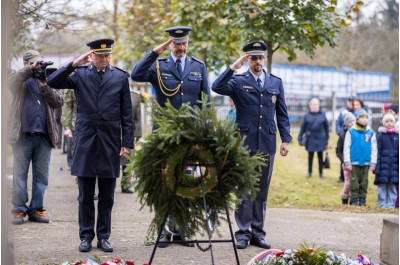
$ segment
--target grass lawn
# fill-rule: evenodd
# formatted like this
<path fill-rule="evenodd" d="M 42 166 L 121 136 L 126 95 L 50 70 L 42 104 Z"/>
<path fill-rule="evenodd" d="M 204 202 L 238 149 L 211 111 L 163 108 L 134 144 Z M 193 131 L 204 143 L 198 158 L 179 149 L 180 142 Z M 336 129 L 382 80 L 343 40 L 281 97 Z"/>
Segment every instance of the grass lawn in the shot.
<path fill-rule="evenodd" d="M 279 155 L 280 138 L 278 135 L 277 153 L 275 157 L 274 169 L 271 182 L 268 198 L 268 207 L 277 207 L 296 208 L 315 209 L 332 211 L 337 210 L 342 211 L 378 213 L 391 213 L 398 214 L 398 210 L 381 209 L 377 207 L 377 186 L 373 184 L 375 176 L 373 173 L 369 172 L 369 182 L 367 200 L 367 207 L 342 206 L 341 199 L 340 193 L 343 186 L 342 182 L 338 183 L 340 162 L 336 156 L 335 149 L 338 136 L 331 132 L 328 151 L 332 168 L 323 170 L 324 179 L 320 179 L 318 175 L 318 162 L 317 155 L 314 153 L 313 170 L 313 174 L 311 178 L 306 178 L 306 174 L 308 169 L 308 154 L 304 147 L 299 145 L 297 139 L 298 133 L 291 133 L 294 139 L 289 146 L 289 153 L 287 157 L 283 157 Z"/>

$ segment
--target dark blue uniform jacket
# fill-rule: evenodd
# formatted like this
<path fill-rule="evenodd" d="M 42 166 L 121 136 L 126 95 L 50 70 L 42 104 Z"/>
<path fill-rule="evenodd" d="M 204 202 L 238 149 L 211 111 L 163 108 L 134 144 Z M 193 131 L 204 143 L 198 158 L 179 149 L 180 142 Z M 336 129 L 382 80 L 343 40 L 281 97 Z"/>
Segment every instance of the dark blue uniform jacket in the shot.
<path fill-rule="evenodd" d="M 375 169 L 375 177 L 374 184 L 399 184 L 399 136 L 398 131 L 395 133 L 387 133 L 387 129 L 381 126 L 378 130 L 377 138 L 378 156 L 377 165 Z"/>
<path fill-rule="evenodd" d="M 102 80 L 99 75 L 96 68 L 92 63 L 85 67 L 78 67 L 75 72 L 75 69 L 70 62 L 67 66 L 61 67 L 48 78 L 47 82 L 49 86 L 56 88 L 69 88 L 74 89 L 76 98 L 77 116 L 74 139 L 74 158 L 71 170 L 71 174 L 77 176 L 87 176 L 96 177 L 115 178 L 119 176 L 120 168 L 120 159 L 119 154 L 121 147 L 133 148 L 133 133 L 134 129 L 132 121 L 132 106 L 130 98 L 130 94 L 128 78 L 125 72 L 109 65 L 106 70 Z"/>
<path fill-rule="evenodd" d="M 257 83 L 249 70 L 243 74 L 234 75 L 234 71 L 229 68 L 215 80 L 212 86 L 212 90 L 218 94 L 230 96 L 235 104 L 237 112 L 236 120 L 241 136 L 247 136 L 243 145 L 248 145 L 253 153 L 258 151 L 264 154 L 276 154 L 276 135 L 278 127 L 282 142 L 289 142 L 293 139 L 290 134 L 290 125 L 285 101 L 283 85 L 281 79 L 268 73 L 261 92 L 256 89 Z M 277 127 L 274 119 L 276 113 Z"/>
<path fill-rule="evenodd" d="M 210 100 L 210 93 L 208 83 L 207 73 L 205 64 L 201 61 L 193 57 L 186 56 L 185 66 L 182 77 L 180 78 L 175 64 L 171 55 L 157 59 L 158 55 L 151 49 L 146 55 L 135 67 L 132 72 L 131 77 L 134 81 L 141 82 L 150 82 L 155 89 L 157 103 L 164 107 L 168 98 L 172 105 L 177 109 L 181 108 L 182 103 L 190 102 L 190 106 L 199 105 L 198 100 L 201 100 L 201 92 L 208 94 L 208 100 Z M 179 92 L 172 96 L 167 96 L 163 94 L 160 88 L 161 80 L 167 89 L 173 89 L 177 87 L 179 83 L 183 82 Z M 159 60 L 160 70 L 160 80 L 158 78 L 156 70 L 156 60 Z M 168 92 L 167 94 L 171 94 L 172 92 L 162 88 Z"/>

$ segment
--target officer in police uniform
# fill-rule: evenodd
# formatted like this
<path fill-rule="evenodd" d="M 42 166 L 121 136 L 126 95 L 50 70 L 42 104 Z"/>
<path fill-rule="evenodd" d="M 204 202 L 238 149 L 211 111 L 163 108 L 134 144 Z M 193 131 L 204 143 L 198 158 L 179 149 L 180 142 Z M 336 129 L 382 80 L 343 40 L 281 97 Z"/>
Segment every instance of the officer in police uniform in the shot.
<path fill-rule="evenodd" d="M 111 213 L 114 200 L 114 192 L 116 180 L 120 172 L 120 157 L 125 154 L 129 154 L 133 146 L 133 135 L 134 127 L 132 121 L 132 108 L 128 78 L 125 72 L 109 64 L 111 58 L 113 39 L 100 39 L 87 43 L 91 50 L 65 66 L 61 67 L 48 78 L 48 85 L 57 88 L 69 88 L 74 89 L 76 99 L 77 115 L 74 139 L 74 150 L 71 174 L 78 177 L 79 197 L 79 231 L 81 242 L 78 250 L 85 253 L 91 250 L 91 243 L 97 233 L 97 247 L 106 252 L 113 252 L 113 246 L 108 242 L 111 232 Z M 95 210 L 93 198 L 95 191 L 96 177 L 98 182 L 98 211 L 96 233 L 94 229 L 95 221 Z M 93 60 L 87 65 L 82 65 L 87 63 L 89 59 Z"/>
<path fill-rule="evenodd" d="M 268 250 L 270 246 L 265 240 L 264 225 L 268 192 L 276 150 L 276 135 L 278 127 L 282 142 L 280 149 L 280 154 L 285 157 L 288 153 L 288 145 L 292 138 L 290 134 L 290 127 L 282 82 L 280 78 L 266 72 L 263 68 L 265 61 L 265 53 L 267 46 L 263 41 L 253 41 L 244 45 L 243 50 L 246 54 L 240 58 L 221 74 L 212 85 L 212 90 L 219 94 L 230 96 L 235 104 L 237 112 L 236 121 L 241 137 L 246 136 L 244 145 L 249 147 L 252 154 L 258 152 L 265 154 L 266 166 L 262 167 L 260 174 L 260 189 L 254 201 L 248 199 L 243 201 L 235 213 L 235 218 L 239 229 L 235 234 L 238 249 L 243 249 L 247 247 L 248 243 Z M 250 70 L 242 74 L 234 75 L 235 70 L 239 69 L 247 61 Z M 274 119 L 276 114 L 277 126 Z"/>
<path fill-rule="evenodd" d="M 169 40 L 153 49 L 151 49 L 139 63 L 135 67 L 132 72 L 131 77 L 134 81 L 141 82 L 150 82 L 155 89 L 156 97 L 157 102 L 163 107 L 168 99 L 174 107 L 179 109 L 183 103 L 189 102 L 191 106 L 199 105 L 198 100 L 201 100 L 201 92 L 208 94 L 208 100 L 210 100 L 210 93 L 208 85 L 207 73 L 205 63 L 195 57 L 191 57 L 186 54 L 188 47 L 189 33 L 192 29 L 186 26 L 177 26 L 164 30 L 170 34 Z M 157 58 L 170 46 L 171 52 L 167 57 Z"/>
<path fill-rule="evenodd" d="M 198 59 L 187 55 L 189 35 L 192 28 L 187 26 L 176 26 L 165 30 L 170 35 L 169 40 L 153 49 L 151 49 L 139 63 L 135 67 L 132 72 L 131 77 L 134 81 L 141 82 L 150 82 L 155 90 L 157 102 L 163 107 L 168 99 L 172 105 L 178 110 L 183 103 L 189 102 L 191 106 L 201 106 L 198 102 L 202 98 L 202 93 L 206 93 L 210 102 L 210 91 L 208 85 L 208 78 L 205 63 Z M 163 248 L 169 246 L 164 242 L 169 240 L 168 231 L 164 231 L 164 234 L 158 246 Z M 172 52 L 166 57 L 158 58 L 169 46 Z M 193 247 L 193 243 L 184 242 L 183 245 Z M 182 241 L 188 241 L 188 237 L 184 236 Z"/>

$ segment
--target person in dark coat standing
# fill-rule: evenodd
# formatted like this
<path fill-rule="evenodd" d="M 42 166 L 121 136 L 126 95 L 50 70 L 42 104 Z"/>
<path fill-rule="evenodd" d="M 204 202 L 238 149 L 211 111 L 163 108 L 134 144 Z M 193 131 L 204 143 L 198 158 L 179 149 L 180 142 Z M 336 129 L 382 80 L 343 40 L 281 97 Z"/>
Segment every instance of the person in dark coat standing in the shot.
<path fill-rule="evenodd" d="M 377 142 L 378 153 L 377 164 L 374 172 L 375 176 L 374 184 L 378 186 L 378 208 L 396 208 L 397 189 L 399 182 L 399 132 L 398 127 L 395 126 L 395 117 L 391 114 L 385 114 L 382 122 L 384 127 L 378 127 Z"/>
<path fill-rule="evenodd" d="M 125 72 L 109 64 L 112 50 L 111 46 L 115 41 L 111 39 L 100 39 L 87 43 L 91 50 L 65 66 L 61 67 L 49 77 L 48 84 L 57 88 L 69 88 L 74 89 L 76 98 L 77 114 L 75 129 L 74 150 L 71 174 L 78 177 L 79 197 L 79 231 L 81 242 L 78 250 L 85 253 L 91 250 L 91 243 L 97 233 L 97 247 L 106 252 L 113 252 L 113 246 L 108 242 L 111 232 L 111 213 L 114 200 L 114 193 L 116 181 L 120 173 L 120 157 L 125 154 L 129 154 L 133 146 L 133 135 L 134 127 L 132 121 L 132 108 L 128 78 Z M 94 229 L 95 221 L 95 209 L 93 199 L 95 190 L 96 178 L 98 182 L 98 211 L 96 233 Z M 87 65 L 82 65 L 88 62 L 89 58 L 93 61 Z"/>
<path fill-rule="evenodd" d="M 192 106 L 200 106 L 199 102 L 202 98 L 204 92 L 208 97 L 208 101 L 210 101 L 210 93 L 208 83 L 207 71 L 204 62 L 194 57 L 187 56 L 187 52 L 189 47 L 189 34 L 192 28 L 187 26 L 178 26 L 165 29 L 169 36 L 169 40 L 148 51 L 142 60 L 136 65 L 131 74 L 132 80 L 139 82 L 150 82 L 155 90 L 156 100 L 159 105 L 164 107 L 168 99 L 172 106 L 179 110 L 183 103 L 188 103 Z M 163 236 L 158 247 L 164 248 L 168 246 L 168 242 L 172 236 L 170 232 L 164 229 Z M 171 52 L 168 56 L 159 58 L 160 55 L 170 47 Z M 193 247 L 194 243 L 183 242 L 183 245 Z M 184 241 L 189 241 L 186 235 L 179 236 Z M 180 224 L 182 228 L 185 225 Z"/>
<path fill-rule="evenodd" d="M 231 65 L 216 79 L 212 86 L 212 90 L 218 94 L 230 96 L 235 104 L 236 108 L 236 122 L 238 126 L 238 130 L 242 137 L 246 136 L 244 143 L 251 150 L 251 154 L 259 152 L 265 155 L 266 165 L 261 168 L 260 177 L 260 189 L 257 194 L 255 200 L 246 199 L 238 206 L 234 216 L 239 229 L 235 234 L 237 249 L 245 249 L 249 243 L 262 248 L 269 249 L 270 245 L 265 240 L 266 233 L 264 227 L 269 186 L 270 184 L 276 150 L 276 135 L 278 127 L 282 143 L 280 147 L 280 154 L 285 157 L 289 152 L 288 145 L 292 138 L 290 134 L 290 126 L 282 81 L 280 78 L 266 72 L 263 68 L 265 61 L 265 53 L 267 46 L 262 40 L 245 43 L 242 50 L 247 53 Z M 246 60 L 249 66 L 249 70 L 242 74 L 234 75 L 235 70 L 241 68 Z M 275 113 L 277 124 L 275 123 Z"/>
<path fill-rule="evenodd" d="M 310 99 L 309 106 L 310 110 L 304 117 L 298 137 L 298 141 L 303 144 L 308 152 L 308 170 L 307 177 L 312 177 L 312 169 L 314 153 L 317 152 L 318 157 L 319 175 L 320 178 L 323 178 L 323 151 L 327 149 L 328 142 L 329 138 L 329 125 L 326 117 L 324 112 L 320 108 L 320 101 L 316 98 Z M 306 141 L 304 141 L 303 137 L 307 137 Z"/>

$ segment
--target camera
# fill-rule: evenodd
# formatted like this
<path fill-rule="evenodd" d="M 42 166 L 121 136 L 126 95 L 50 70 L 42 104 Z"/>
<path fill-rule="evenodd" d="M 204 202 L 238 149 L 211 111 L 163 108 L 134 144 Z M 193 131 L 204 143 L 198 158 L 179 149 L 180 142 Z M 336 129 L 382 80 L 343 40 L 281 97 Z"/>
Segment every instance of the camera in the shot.
<path fill-rule="evenodd" d="M 53 64 L 53 62 L 49 61 L 47 62 L 40 62 L 40 66 L 38 68 L 34 68 L 33 71 L 33 77 L 38 79 L 39 80 L 45 80 L 48 75 L 46 69 L 48 66 Z M 53 73 L 55 71 L 54 69 Z"/>

